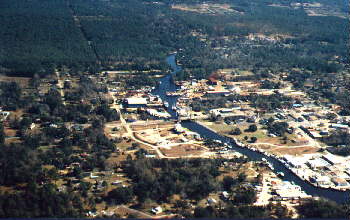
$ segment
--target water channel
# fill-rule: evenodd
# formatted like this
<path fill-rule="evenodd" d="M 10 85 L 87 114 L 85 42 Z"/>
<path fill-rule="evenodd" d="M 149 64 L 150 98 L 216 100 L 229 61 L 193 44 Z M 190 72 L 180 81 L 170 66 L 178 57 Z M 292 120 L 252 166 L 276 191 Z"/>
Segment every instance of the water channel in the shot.
<path fill-rule="evenodd" d="M 195 122 L 191 121 L 181 121 L 182 126 L 200 134 L 202 138 L 207 138 L 219 140 L 223 142 L 231 145 L 233 150 L 238 152 L 246 156 L 251 159 L 261 161 L 264 157 L 272 164 L 274 168 L 274 172 L 283 172 L 285 175 L 282 180 L 289 181 L 293 181 L 295 184 L 300 186 L 303 191 L 310 195 L 323 197 L 340 203 L 348 202 L 350 199 L 350 195 L 349 191 L 343 192 L 331 189 L 325 189 L 316 187 L 307 182 L 306 182 L 293 173 L 283 164 L 278 160 L 272 157 L 269 157 L 259 152 L 254 151 L 247 148 L 243 148 L 238 146 L 233 140 L 227 137 L 218 134 L 206 128 Z M 173 71 L 160 79 L 159 84 L 156 89 L 151 93 L 158 95 L 165 101 L 169 103 L 168 111 L 174 119 L 176 117 L 176 113 L 172 110 L 172 106 L 176 105 L 177 97 L 171 96 L 166 96 L 166 92 L 176 91 L 177 87 L 174 83 L 171 76 L 181 70 L 181 67 L 176 64 L 176 54 L 172 54 L 167 57 L 166 61 L 171 67 Z"/>

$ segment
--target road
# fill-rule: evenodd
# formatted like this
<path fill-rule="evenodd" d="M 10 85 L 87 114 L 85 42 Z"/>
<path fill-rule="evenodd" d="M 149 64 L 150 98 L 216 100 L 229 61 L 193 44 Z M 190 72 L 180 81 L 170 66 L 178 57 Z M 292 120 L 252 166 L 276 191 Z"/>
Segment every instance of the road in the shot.
<path fill-rule="evenodd" d="M 139 218 L 146 218 L 151 219 L 149 218 L 153 218 L 156 216 L 153 216 L 144 212 L 139 211 L 134 209 L 132 209 L 124 205 L 122 205 L 118 206 L 115 210 L 114 208 L 114 212 L 120 212 L 121 209 L 123 211 L 121 212 L 128 213 L 128 215 L 133 214 L 133 215 L 138 217 Z"/>
<path fill-rule="evenodd" d="M 65 97 L 64 88 L 64 83 L 60 76 L 60 75 L 59 71 L 55 71 L 57 78 L 57 86 L 61 96 L 63 105 L 66 105 Z"/>
<path fill-rule="evenodd" d="M 268 181 L 268 176 L 267 178 L 266 174 L 263 174 L 262 179 L 262 191 L 256 196 L 258 196 L 257 201 L 253 204 L 259 206 L 263 206 L 269 204 L 269 199 L 272 197 L 269 191 L 269 186 L 267 185 Z"/>
<path fill-rule="evenodd" d="M 126 130 L 127 135 L 133 140 L 139 143 L 143 144 L 152 148 L 156 152 L 160 159 L 161 158 L 168 158 L 160 151 L 158 146 L 152 145 L 148 143 L 144 142 L 140 140 L 135 137 L 133 132 L 129 125 L 126 121 L 121 113 L 119 105 L 115 104 L 115 100 L 114 99 L 112 106 L 111 104 L 111 108 L 116 110 L 120 116 L 120 120 L 122 125 Z M 111 97 L 113 97 L 113 94 L 110 92 Z"/>

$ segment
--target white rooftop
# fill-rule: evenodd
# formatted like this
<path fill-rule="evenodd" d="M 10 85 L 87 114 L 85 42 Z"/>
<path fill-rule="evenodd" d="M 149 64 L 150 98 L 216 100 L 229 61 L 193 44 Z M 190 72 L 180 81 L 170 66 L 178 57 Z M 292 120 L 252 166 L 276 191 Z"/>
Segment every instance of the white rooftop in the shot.
<path fill-rule="evenodd" d="M 146 98 L 127 98 L 126 100 L 128 104 L 136 104 L 134 105 L 141 104 L 146 104 L 148 103 Z"/>

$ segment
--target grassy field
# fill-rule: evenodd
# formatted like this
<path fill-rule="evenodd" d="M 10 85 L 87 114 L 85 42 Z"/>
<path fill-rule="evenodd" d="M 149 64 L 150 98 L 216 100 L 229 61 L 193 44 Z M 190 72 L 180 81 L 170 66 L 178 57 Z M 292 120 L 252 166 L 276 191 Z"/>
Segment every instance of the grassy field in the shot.
<path fill-rule="evenodd" d="M 298 146 L 305 145 L 305 143 L 302 143 L 295 134 L 290 134 L 286 133 L 285 135 L 287 138 L 286 142 L 281 138 L 283 137 L 268 137 L 267 132 L 262 126 L 258 125 L 258 130 L 254 132 L 246 132 L 245 130 L 249 128 L 250 123 L 242 123 L 234 125 L 227 125 L 226 123 L 222 122 L 218 123 L 206 121 L 201 121 L 210 128 L 222 135 L 225 135 L 229 137 L 233 137 L 246 143 L 245 137 L 248 137 L 247 141 L 248 139 L 249 141 L 251 137 L 255 137 L 257 138 L 257 142 L 255 143 L 264 143 L 271 144 L 279 146 L 285 145 L 292 146 Z M 242 133 L 239 135 L 230 135 L 229 132 L 236 128 L 240 129 Z M 296 141 L 295 142 L 295 143 L 291 141 L 292 140 Z"/>

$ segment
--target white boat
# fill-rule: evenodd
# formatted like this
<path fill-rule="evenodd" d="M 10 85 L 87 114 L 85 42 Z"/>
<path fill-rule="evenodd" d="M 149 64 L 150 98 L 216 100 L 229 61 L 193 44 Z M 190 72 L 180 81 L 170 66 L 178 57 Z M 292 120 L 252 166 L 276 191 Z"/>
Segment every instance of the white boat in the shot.
<path fill-rule="evenodd" d="M 169 96 L 179 96 L 182 95 L 178 92 L 167 92 L 166 95 Z"/>
<path fill-rule="evenodd" d="M 284 177 L 285 174 L 282 172 L 277 172 L 277 175 L 281 177 Z"/>
<path fill-rule="evenodd" d="M 272 170 L 274 170 L 274 169 L 273 165 L 269 162 L 267 162 L 267 166 Z"/>
<path fill-rule="evenodd" d="M 169 107 L 169 103 L 165 101 L 164 100 L 164 105 L 167 109 Z"/>

